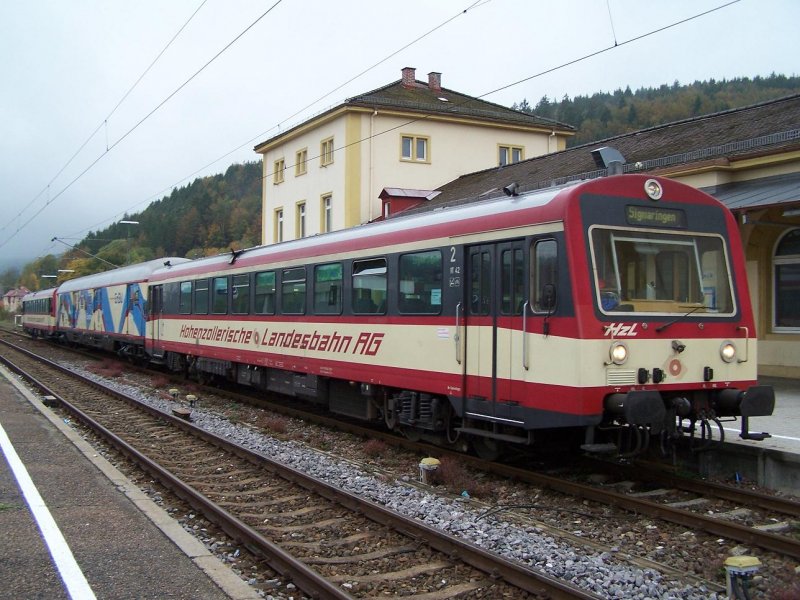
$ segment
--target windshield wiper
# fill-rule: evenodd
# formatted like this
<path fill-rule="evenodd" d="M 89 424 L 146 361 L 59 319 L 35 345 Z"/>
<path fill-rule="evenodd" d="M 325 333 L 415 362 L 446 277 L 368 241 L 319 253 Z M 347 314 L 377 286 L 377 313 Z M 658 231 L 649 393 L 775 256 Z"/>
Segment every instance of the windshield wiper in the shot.
<path fill-rule="evenodd" d="M 697 311 L 701 309 L 707 309 L 706 305 L 701 305 L 693 308 L 689 311 L 683 315 L 677 317 L 671 321 L 663 324 L 655 329 L 656 332 L 661 332 L 673 324 L 682 320 Z"/>

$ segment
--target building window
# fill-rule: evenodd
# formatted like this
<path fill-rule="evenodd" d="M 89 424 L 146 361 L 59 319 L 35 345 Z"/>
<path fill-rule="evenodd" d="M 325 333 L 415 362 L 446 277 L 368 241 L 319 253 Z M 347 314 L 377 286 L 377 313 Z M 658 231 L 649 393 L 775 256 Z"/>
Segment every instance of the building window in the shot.
<path fill-rule="evenodd" d="M 326 194 L 321 197 L 321 216 L 322 232 L 324 233 L 331 232 L 333 228 L 332 223 L 332 194 Z"/>
<path fill-rule="evenodd" d="M 301 202 L 296 205 L 296 238 L 302 238 L 306 236 L 306 206 L 305 202 Z"/>
<path fill-rule="evenodd" d="M 321 166 L 326 166 L 333 163 L 334 143 L 334 138 L 332 137 L 321 142 L 320 152 Z"/>
<path fill-rule="evenodd" d="M 278 209 L 275 211 L 274 234 L 274 242 L 282 242 L 284 238 L 284 215 L 282 209 Z"/>
<path fill-rule="evenodd" d="M 284 177 L 285 163 L 284 159 L 279 159 L 274 162 L 273 183 L 278 185 L 284 181 Z"/>
<path fill-rule="evenodd" d="M 503 166 L 519 162 L 524 159 L 523 147 L 507 146 L 500 145 L 498 152 L 498 162 L 499 166 Z"/>
<path fill-rule="evenodd" d="M 779 331 L 800 331 L 800 229 L 793 229 L 786 232 L 779 241 L 776 247 L 773 262 L 774 294 L 774 330 Z"/>
<path fill-rule="evenodd" d="M 401 160 L 408 161 L 429 162 L 429 138 L 421 136 L 413 136 L 403 135 L 401 138 Z"/>
<path fill-rule="evenodd" d="M 295 176 L 305 175 L 307 171 L 307 149 L 304 148 L 296 153 L 295 166 Z"/>

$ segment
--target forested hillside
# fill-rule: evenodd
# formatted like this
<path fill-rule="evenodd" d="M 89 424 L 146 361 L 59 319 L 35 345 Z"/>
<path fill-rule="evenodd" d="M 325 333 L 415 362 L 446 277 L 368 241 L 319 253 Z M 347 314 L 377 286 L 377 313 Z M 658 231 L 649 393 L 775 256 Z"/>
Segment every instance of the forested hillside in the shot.
<path fill-rule="evenodd" d="M 90 233 L 59 261 L 51 254 L 26 265 L 17 281 L 31 289 L 39 289 L 42 284 L 41 274 L 57 273 L 57 269 L 74 271 L 67 278 L 103 271 L 115 266 L 145 261 L 165 256 L 177 256 L 193 258 L 215 254 L 229 250 L 231 246 L 240 249 L 258 245 L 261 240 L 261 162 L 249 162 L 230 166 L 225 173 L 196 179 L 189 185 L 174 189 L 171 194 L 151 204 L 142 212 L 126 215 L 122 220 L 139 221 L 138 225 L 116 223 L 104 229 Z M 45 285 L 52 284 L 54 280 L 44 280 Z"/>
<path fill-rule="evenodd" d="M 800 77 L 773 74 L 767 77 L 739 78 L 730 80 L 695 82 L 689 85 L 680 85 L 677 81 L 671 85 L 664 84 L 657 88 L 640 88 L 634 92 L 628 87 L 624 90 L 618 89 L 612 93 L 604 92 L 588 96 L 564 97 L 559 101 L 543 96 L 534 107 L 525 100 L 511 107 L 574 126 L 578 133 L 567 142 L 569 147 L 687 118 L 746 106 L 800 92 Z"/>
<path fill-rule="evenodd" d="M 74 270 L 70 277 L 106 270 L 112 265 L 121 265 L 167 256 L 198 257 L 257 245 L 261 239 L 261 162 L 230 165 L 224 174 L 200 178 L 155 202 L 139 213 L 128 215 L 123 220 L 139 221 L 139 225 L 115 224 L 105 229 L 91 233 L 64 257 L 46 256 L 26 265 L 21 274 L 15 268 L 0 276 L 0 284 L 10 287 L 13 280 L 33 290 L 52 283 L 53 279 L 40 279 L 42 274 L 56 273 L 58 269 Z M 800 92 L 800 76 L 774 75 L 718 81 L 696 82 L 690 85 L 666 84 L 656 88 L 626 89 L 556 100 L 544 96 L 533 107 L 525 100 L 512 107 L 575 126 L 578 134 L 568 142 L 572 146 L 691 117 L 749 105 Z M 787 123 L 787 129 L 797 124 Z"/>

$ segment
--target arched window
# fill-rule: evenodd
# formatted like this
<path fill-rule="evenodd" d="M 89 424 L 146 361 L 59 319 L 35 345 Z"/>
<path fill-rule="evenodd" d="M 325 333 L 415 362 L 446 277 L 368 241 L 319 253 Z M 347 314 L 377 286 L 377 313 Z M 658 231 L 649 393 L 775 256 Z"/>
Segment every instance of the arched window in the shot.
<path fill-rule="evenodd" d="M 786 232 L 777 243 L 773 262 L 774 296 L 774 330 L 779 331 L 787 331 L 800 332 L 800 229 L 793 229 Z"/>

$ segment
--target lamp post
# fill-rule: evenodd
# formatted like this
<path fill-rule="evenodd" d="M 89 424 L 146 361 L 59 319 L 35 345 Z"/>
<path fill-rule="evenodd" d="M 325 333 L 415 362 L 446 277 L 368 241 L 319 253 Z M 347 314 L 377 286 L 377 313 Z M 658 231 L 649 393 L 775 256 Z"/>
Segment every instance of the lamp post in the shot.
<path fill-rule="evenodd" d="M 128 227 L 126 236 L 127 248 L 127 256 L 126 265 L 130 264 L 131 260 L 130 259 L 131 252 L 130 239 L 130 227 Z M 125 224 L 129 226 L 136 225 L 140 225 L 139 221 L 129 220 L 122 220 L 118 223 Z"/>

